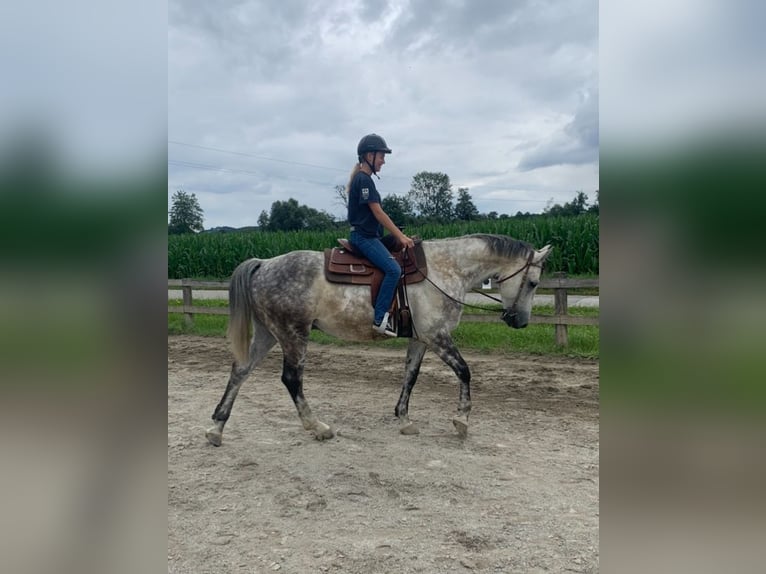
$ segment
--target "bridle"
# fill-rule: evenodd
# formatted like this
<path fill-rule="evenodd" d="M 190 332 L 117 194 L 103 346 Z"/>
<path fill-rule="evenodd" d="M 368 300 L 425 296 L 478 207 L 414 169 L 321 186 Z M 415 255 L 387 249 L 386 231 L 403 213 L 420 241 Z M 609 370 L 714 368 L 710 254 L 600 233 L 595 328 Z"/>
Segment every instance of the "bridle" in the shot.
<path fill-rule="evenodd" d="M 522 271 L 524 272 L 521 282 L 514 301 L 508 309 L 504 309 L 501 317 L 507 324 L 514 316 L 518 315 L 516 311 L 511 312 L 508 310 L 514 310 L 515 309 L 524 287 L 529 271 L 530 267 L 535 266 L 542 268 L 542 266 L 538 264 L 533 264 L 534 251 L 531 251 L 524 267 L 505 277 L 495 283 L 500 284 L 518 274 Z M 494 299 L 503 302 L 493 297 L 492 297 Z"/>
<path fill-rule="evenodd" d="M 522 285 L 524 282 L 528 274 L 530 267 L 534 266 L 541 267 L 541 265 L 533 264 L 533 260 L 535 252 L 531 250 L 526 263 L 526 265 L 518 270 L 496 281 L 497 284 L 500 284 L 512 278 L 517 275 L 524 270 L 524 275 L 522 279 Z"/>
<path fill-rule="evenodd" d="M 535 251 L 531 250 L 524 266 L 510 274 L 496 281 L 495 284 L 500 284 L 514 277 L 520 273 L 524 273 L 519 290 L 510 308 L 513 309 L 518 302 L 528 275 L 530 267 L 537 267 L 542 268 L 542 265 L 533 263 Z M 427 281 L 450 300 L 463 306 L 479 309 L 486 310 L 482 307 L 464 302 L 457 299 L 448 294 L 431 280 L 428 276 L 424 274 Z M 502 300 L 498 298 L 474 289 L 472 291 L 502 304 Z M 505 321 L 516 315 L 516 312 L 510 313 L 505 309 L 501 316 Z M 408 257 L 408 247 L 405 251 L 405 257 Z M 420 271 L 416 264 L 415 266 L 416 270 Z"/>

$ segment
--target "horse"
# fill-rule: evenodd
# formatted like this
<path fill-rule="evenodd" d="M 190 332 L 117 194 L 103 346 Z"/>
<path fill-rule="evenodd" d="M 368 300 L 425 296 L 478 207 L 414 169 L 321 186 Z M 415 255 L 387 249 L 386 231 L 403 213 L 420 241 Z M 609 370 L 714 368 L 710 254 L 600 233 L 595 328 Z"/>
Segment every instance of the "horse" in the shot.
<path fill-rule="evenodd" d="M 268 259 L 251 258 L 239 264 L 231 276 L 229 290 L 229 324 L 227 334 L 235 357 L 225 391 L 212 416 L 214 423 L 206 432 L 207 439 L 214 446 L 221 446 L 223 430 L 243 382 L 278 342 L 283 352 L 282 381 L 293 401 L 304 429 L 313 432 L 318 440 L 333 438 L 334 430 L 314 415 L 303 393 L 303 372 L 310 332 L 314 328 L 343 340 L 370 341 L 386 337 L 372 330 L 373 314 L 369 286 L 331 283 L 324 277 L 324 254 L 318 251 L 298 250 Z M 526 327 L 544 262 L 551 250 L 550 244 L 537 251 L 528 243 L 503 235 L 473 234 L 460 237 L 422 241 L 428 269 L 428 280 L 407 286 L 407 297 L 411 313 L 412 333 L 407 348 L 404 378 L 399 399 L 394 410 L 402 435 L 418 434 L 419 430 L 409 418 L 409 400 L 426 351 L 430 349 L 455 372 L 460 382 L 457 412 L 452 421 L 459 436 L 465 438 L 468 430 L 468 417 L 471 410 L 470 369 L 454 344 L 451 333 L 459 323 L 464 306 L 463 299 L 470 288 L 490 278 L 498 285 L 503 308 L 501 319 L 514 330 Z"/>

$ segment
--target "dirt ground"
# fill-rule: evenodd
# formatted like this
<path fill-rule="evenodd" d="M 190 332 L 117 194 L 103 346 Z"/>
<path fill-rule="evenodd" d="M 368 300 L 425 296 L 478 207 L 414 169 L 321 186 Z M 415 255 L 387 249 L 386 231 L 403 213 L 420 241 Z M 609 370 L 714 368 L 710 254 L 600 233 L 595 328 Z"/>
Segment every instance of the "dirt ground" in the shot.
<path fill-rule="evenodd" d="M 428 352 L 410 402 L 410 418 L 420 427 L 420 435 L 401 436 L 393 413 L 404 371 L 404 350 L 311 345 L 305 370 L 304 392 L 316 416 L 338 431 L 335 438 L 320 443 L 303 430 L 290 397 L 280 381 L 281 354 L 277 346 L 243 386 L 223 435 L 223 446 L 214 448 L 204 437 L 210 417 L 225 388 L 232 358 L 225 339 L 173 336 L 168 338 L 168 572 L 196 574 L 254 573 L 415 573 L 488 572 L 521 573 L 598 572 L 599 474 L 599 370 L 595 361 L 520 355 L 463 353 L 472 371 L 472 409 L 467 439 L 460 439 L 451 422 L 458 401 L 458 378 L 437 358 Z"/>

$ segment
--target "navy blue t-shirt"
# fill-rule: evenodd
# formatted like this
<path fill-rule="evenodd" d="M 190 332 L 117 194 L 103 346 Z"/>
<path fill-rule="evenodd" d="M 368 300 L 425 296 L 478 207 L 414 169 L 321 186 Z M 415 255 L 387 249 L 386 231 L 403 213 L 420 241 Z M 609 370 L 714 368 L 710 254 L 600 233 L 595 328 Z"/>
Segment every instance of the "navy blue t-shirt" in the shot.
<path fill-rule="evenodd" d="M 380 196 L 371 177 L 364 172 L 360 171 L 354 178 L 349 191 L 348 204 L 348 218 L 350 225 L 354 227 L 354 230 L 366 237 L 381 237 L 383 229 L 370 209 L 369 203 L 381 203 Z"/>

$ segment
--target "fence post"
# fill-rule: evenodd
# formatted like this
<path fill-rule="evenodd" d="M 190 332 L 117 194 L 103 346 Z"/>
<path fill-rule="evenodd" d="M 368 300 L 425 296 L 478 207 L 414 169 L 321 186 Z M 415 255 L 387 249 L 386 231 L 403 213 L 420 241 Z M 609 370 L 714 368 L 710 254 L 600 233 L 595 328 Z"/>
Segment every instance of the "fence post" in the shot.
<path fill-rule="evenodd" d="M 556 315 L 568 315 L 567 288 L 554 288 L 554 311 Z M 555 324 L 555 334 L 556 344 L 559 346 L 564 347 L 568 346 L 568 332 L 566 324 Z M 557 272 L 553 274 L 555 278 L 564 279 L 567 273 L 562 272 Z"/>
<path fill-rule="evenodd" d="M 185 279 L 182 282 L 182 287 L 183 307 L 192 307 L 192 286 L 185 283 L 189 280 Z M 194 324 L 193 318 L 193 314 L 188 312 L 184 312 L 184 323 L 187 328 L 192 328 Z"/>

